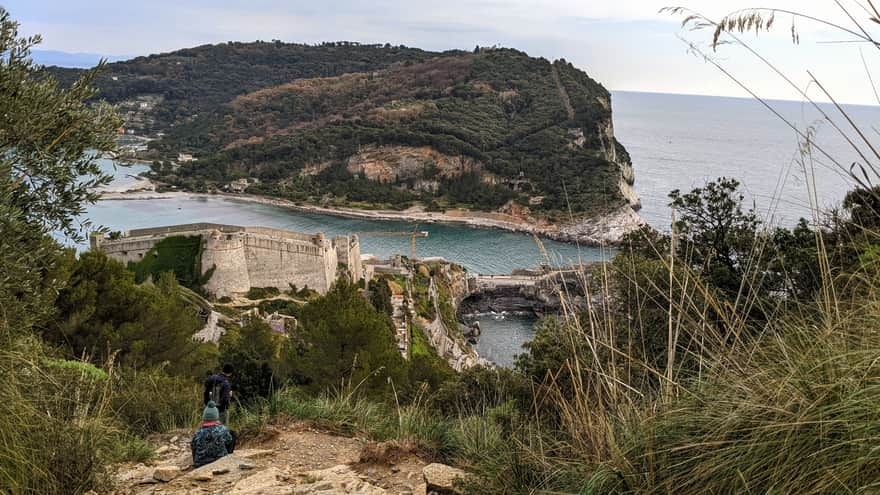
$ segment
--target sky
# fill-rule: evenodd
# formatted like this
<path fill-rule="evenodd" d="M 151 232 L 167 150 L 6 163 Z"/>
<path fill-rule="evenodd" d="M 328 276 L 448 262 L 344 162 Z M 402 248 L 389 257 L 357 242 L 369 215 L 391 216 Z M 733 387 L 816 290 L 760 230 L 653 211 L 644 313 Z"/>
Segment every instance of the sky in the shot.
<path fill-rule="evenodd" d="M 21 25 L 20 35 L 42 34 L 41 50 L 123 57 L 157 53 L 209 43 L 279 39 L 288 42 L 312 43 L 341 40 L 399 44 L 433 50 L 472 49 L 475 45 L 512 47 L 553 60 L 564 57 L 612 90 L 621 90 L 748 97 L 747 91 L 690 50 L 688 42 L 703 50 L 750 89 L 763 98 L 802 100 L 797 90 L 807 91 L 811 97 L 824 101 L 828 99 L 811 80 L 808 71 L 841 103 L 879 104 L 870 80 L 880 82 L 880 50 L 865 43 L 853 43 L 854 36 L 808 20 L 794 21 L 800 35 L 799 45 L 791 42 L 791 15 L 778 14 L 772 32 L 740 37 L 790 78 L 793 88 L 746 49 L 727 44 L 714 53 L 709 45 L 711 30 L 694 31 L 680 26 L 685 14 L 659 13 L 664 6 L 684 6 L 716 20 L 735 10 L 755 5 L 749 0 L 448 0 L 309 0 L 157 0 L 129 2 L 114 0 L 7 0 L 2 4 Z M 855 27 L 833 0 L 767 0 L 766 6 L 796 11 L 836 22 L 850 29 Z M 874 35 L 880 35 L 880 25 L 867 21 L 868 15 L 859 3 L 867 0 L 840 0 Z"/>

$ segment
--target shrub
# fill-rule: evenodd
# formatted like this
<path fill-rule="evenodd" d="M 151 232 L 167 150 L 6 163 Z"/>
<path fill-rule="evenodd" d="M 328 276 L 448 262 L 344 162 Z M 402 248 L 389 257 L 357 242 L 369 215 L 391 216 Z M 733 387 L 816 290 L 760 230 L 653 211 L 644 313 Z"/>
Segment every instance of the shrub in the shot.
<path fill-rule="evenodd" d="M 253 300 L 259 300 L 277 296 L 280 294 L 280 290 L 274 287 L 252 287 L 246 294 L 246 298 Z"/>
<path fill-rule="evenodd" d="M 221 365 L 230 364 L 234 367 L 233 382 L 233 388 L 236 393 L 236 399 L 246 402 L 259 397 L 267 397 L 271 394 L 275 376 L 275 372 L 279 367 L 279 356 L 281 341 L 284 337 L 272 331 L 267 323 L 258 319 L 253 319 L 243 327 L 230 329 L 221 337 L 219 344 Z"/>
<path fill-rule="evenodd" d="M 104 465 L 119 431 L 108 413 L 109 390 L 107 377 L 84 366 L 60 364 L 54 360 L 48 360 L 41 344 L 27 338 L 3 342 L 0 350 L 0 414 L 4 419 L 0 423 L 0 485 L 4 492 L 12 494 L 80 494 L 98 485 L 104 476 Z"/>
<path fill-rule="evenodd" d="M 151 278 L 155 282 L 163 272 L 172 272 L 181 285 L 196 290 L 207 282 L 207 277 L 203 277 L 201 270 L 201 262 L 202 240 L 200 236 L 169 236 L 156 243 L 143 257 L 139 262 L 129 262 L 128 269 L 135 273 L 135 280 L 139 283 Z"/>
<path fill-rule="evenodd" d="M 115 413 L 133 434 L 144 435 L 176 428 L 189 427 L 197 423 L 202 411 L 202 390 L 200 384 L 190 378 L 168 376 L 163 370 L 156 368 L 139 371 L 133 370 L 122 370 L 115 378 L 114 387 L 116 392 L 111 403 Z"/>

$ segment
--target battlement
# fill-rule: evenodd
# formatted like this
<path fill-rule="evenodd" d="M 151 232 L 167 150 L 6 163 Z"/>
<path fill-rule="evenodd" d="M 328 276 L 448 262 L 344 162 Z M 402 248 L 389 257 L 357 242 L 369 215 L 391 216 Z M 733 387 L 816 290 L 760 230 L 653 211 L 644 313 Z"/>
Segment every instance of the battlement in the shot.
<path fill-rule="evenodd" d="M 210 223 L 194 223 L 189 224 L 129 230 L 119 237 L 93 236 L 91 240 L 92 249 L 101 249 L 110 256 L 123 262 L 139 262 L 157 244 L 165 238 L 179 236 L 198 237 L 202 238 L 201 263 L 203 275 L 212 269 L 212 274 L 205 285 L 205 290 L 218 298 L 247 292 L 251 287 L 274 287 L 285 291 L 292 285 L 302 288 L 307 287 L 325 294 L 337 277 L 337 264 L 346 267 L 353 282 L 361 278 L 359 241 L 357 236 L 337 236 L 331 241 L 322 233 L 310 234 L 266 227 L 250 227 Z"/>

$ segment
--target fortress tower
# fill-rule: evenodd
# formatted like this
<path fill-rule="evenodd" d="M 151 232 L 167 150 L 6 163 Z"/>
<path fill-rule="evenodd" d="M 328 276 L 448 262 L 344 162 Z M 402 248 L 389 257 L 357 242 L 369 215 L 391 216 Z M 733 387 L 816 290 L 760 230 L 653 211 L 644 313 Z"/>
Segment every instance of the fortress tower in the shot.
<path fill-rule="evenodd" d="M 204 246 L 201 259 L 202 275 L 213 270 L 212 274 L 205 285 L 205 290 L 216 297 L 230 296 L 235 293 L 246 293 L 251 287 L 246 258 L 244 236 L 239 232 L 223 234 L 218 230 L 213 230 L 204 240 Z"/>
<path fill-rule="evenodd" d="M 120 239 L 92 238 L 92 248 L 104 250 L 109 256 L 124 262 L 139 262 L 156 244 L 169 237 L 180 236 L 200 236 L 203 242 L 200 260 L 202 275 L 210 274 L 204 286 L 205 291 L 217 298 L 247 293 L 253 287 L 274 287 L 282 291 L 287 290 L 293 285 L 300 289 L 307 287 L 322 294 L 326 293 L 336 279 L 338 265 L 345 265 L 354 283 L 361 278 L 360 250 L 357 236 L 339 236 L 330 241 L 322 233 L 308 234 L 263 227 L 244 227 L 219 224 L 199 223 L 184 225 L 139 229 L 126 232 Z"/>

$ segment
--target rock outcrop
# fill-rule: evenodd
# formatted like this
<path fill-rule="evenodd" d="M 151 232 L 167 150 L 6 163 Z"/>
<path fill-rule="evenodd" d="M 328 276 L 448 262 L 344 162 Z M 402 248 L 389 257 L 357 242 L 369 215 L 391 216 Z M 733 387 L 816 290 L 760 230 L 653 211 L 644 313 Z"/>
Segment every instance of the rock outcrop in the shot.
<path fill-rule="evenodd" d="M 548 230 L 542 233 L 552 239 L 565 242 L 576 242 L 586 245 L 616 245 L 627 234 L 643 227 L 646 223 L 631 206 L 627 205 L 621 207 L 606 214 L 591 218 L 584 219 L 560 226 L 558 229 Z"/>
<path fill-rule="evenodd" d="M 212 463 L 195 469 L 191 469 L 191 457 L 187 444 L 190 432 L 180 431 L 171 442 L 165 434 L 153 439 L 158 448 L 167 447 L 149 466 L 144 464 L 120 466 L 114 482 L 113 493 L 121 495 L 341 495 L 345 494 L 372 495 L 398 494 L 427 495 L 429 484 L 436 493 L 454 493 L 447 491 L 452 479 L 466 474 L 452 468 L 431 464 L 420 457 L 418 447 L 394 442 L 368 443 L 363 439 L 343 437 L 310 429 L 307 425 L 296 423 L 271 427 L 265 432 L 267 440 L 246 445 L 241 449 Z M 422 471 L 428 464 L 432 466 L 428 471 Z M 162 472 L 158 480 L 153 474 Z"/>
<path fill-rule="evenodd" d="M 442 464 L 437 463 L 433 463 L 424 467 L 422 471 L 424 475 L 428 490 L 435 490 L 445 494 L 462 493 L 455 488 L 455 483 L 464 479 L 466 475 L 465 471 Z"/>

